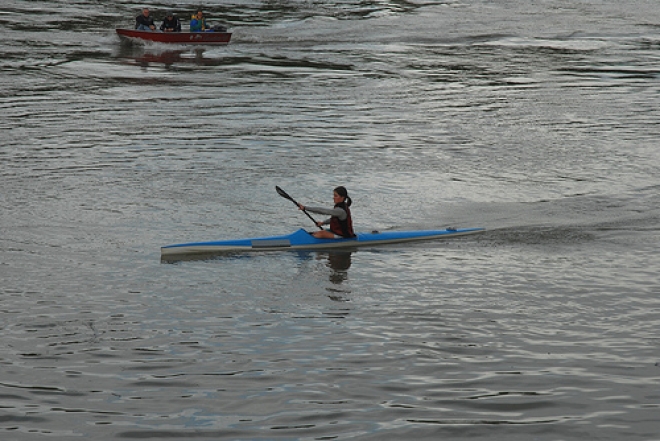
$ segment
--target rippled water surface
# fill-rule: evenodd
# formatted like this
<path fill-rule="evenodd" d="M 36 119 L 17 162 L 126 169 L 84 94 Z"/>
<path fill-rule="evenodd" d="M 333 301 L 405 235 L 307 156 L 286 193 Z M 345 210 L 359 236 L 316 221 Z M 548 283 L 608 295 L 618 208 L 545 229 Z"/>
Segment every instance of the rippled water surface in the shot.
<path fill-rule="evenodd" d="M 610 1 L 280 2 L 233 1 L 203 5 L 212 22 L 227 24 L 233 34 L 229 46 L 196 48 L 121 43 L 113 29 L 130 26 L 143 5 L 130 2 L 4 1 L 0 11 L 0 440 L 66 439 L 339 439 L 658 440 L 660 431 L 660 196 L 660 110 L 660 5 L 654 0 Z M 276 184 L 307 205 L 330 205 L 336 184 L 349 187 L 357 230 L 486 227 L 485 233 L 447 240 L 341 252 L 263 253 L 171 262 L 159 259 L 162 244 L 281 234 L 314 225 L 273 189 Z M 198 2 L 185 1 L 148 4 L 158 20 L 170 8 L 186 21 Z"/>

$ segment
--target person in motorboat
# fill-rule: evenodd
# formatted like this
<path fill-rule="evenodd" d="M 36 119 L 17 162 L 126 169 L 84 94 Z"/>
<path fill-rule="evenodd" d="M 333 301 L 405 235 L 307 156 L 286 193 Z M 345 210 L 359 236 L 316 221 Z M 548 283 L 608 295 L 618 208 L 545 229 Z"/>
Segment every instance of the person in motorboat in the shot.
<path fill-rule="evenodd" d="M 190 23 L 190 32 L 203 32 L 211 30 L 209 26 L 206 21 L 203 15 L 203 10 L 197 10 L 196 14 L 192 15 Z"/>
<path fill-rule="evenodd" d="M 150 12 L 148 8 L 144 8 L 141 14 L 136 17 L 136 22 L 135 29 L 145 31 L 155 31 L 156 29 L 153 19 L 150 15 Z"/>
<path fill-rule="evenodd" d="M 217 25 L 211 26 L 207 23 L 202 10 L 197 10 L 196 14 L 192 15 L 190 23 L 190 32 L 227 32 L 227 27 L 221 25 Z"/>
<path fill-rule="evenodd" d="M 320 207 L 311 207 L 298 204 L 300 210 L 305 210 L 313 213 L 331 215 L 329 219 L 317 222 L 317 226 L 329 225 L 329 230 L 317 231 L 311 234 L 317 238 L 328 239 L 351 238 L 356 237 L 353 229 L 351 212 L 349 208 L 352 202 L 345 187 L 340 186 L 334 189 L 333 194 L 334 207 L 331 209 Z"/>
<path fill-rule="evenodd" d="M 168 11 L 165 18 L 160 26 L 160 30 L 164 32 L 181 32 L 181 25 L 179 20 L 172 11 Z"/>

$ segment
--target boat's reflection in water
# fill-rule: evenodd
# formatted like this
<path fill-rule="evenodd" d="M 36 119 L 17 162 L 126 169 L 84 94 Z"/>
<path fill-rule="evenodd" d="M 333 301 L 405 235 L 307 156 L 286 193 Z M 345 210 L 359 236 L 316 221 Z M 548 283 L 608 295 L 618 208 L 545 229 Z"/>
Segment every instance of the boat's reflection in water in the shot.
<path fill-rule="evenodd" d="M 345 302 L 350 301 L 350 296 L 351 291 L 348 285 L 341 286 L 348 278 L 348 271 L 351 265 L 352 252 L 348 251 L 340 252 L 317 253 L 317 258 L 322 259 L 327 258 L 326 266 L 330 269 L 329 281 L 333 284 L 325 288 L 328 292 L 328 298 L 334 301 L 341 302 Z"/>
<path fill-rule="evenodd" d="M 329 279 L 334 284 L 341 284 L 348 279 L 348 271 L 351 265 L 351 260 L 352 252 L 348 251 L 344 252 L 316 253 L 318 259 L 327 259 L 327 267 L 332 270 Z"/>
<path fill-rule="evenodd" d="M 140 66 L 147 67 L 153 64 L 162 64 L 168 67 L 176 63 L 187 62 L 192 62 L 191 59 L 186 59 L 182 57 L 183 51 L 163 51 L 165 52 L 155 53 L 146 52 L 133 58 Z M 199 50 L 199 54 L 195 54 L 195 56 L 192 60 L 195 60 L 203 58 L 203 50 Z"/>
<path fill-rule="evenodd" d="M 329 296 L 332 300 L 339 301 L 348 301 L 347 295 L 351 291 L 346 287 L 339 287 L 348 280 L 349 270 L 351 266 L 353 250 L 343 250 L 339 251 L 298 251 L 293 253 L 301 262 L 318 261 L 325 261 L 325 266 L 330 270 L 328 278 L 332 285 L 325 289 L 330 292 Z M 228 259 L 250 259 L 263 254 L 259 253 L 254 254 L 248 253 L 226 252 L 216 253 L 183 254 L 176 255 L 161 256 L 161 263 L 168 264 L 177 264 L 182 262 L 215 260 Z M 284 251 L 285 254 L 291 254 L 288 251 Z M 279 254 L 275 251 L 274 255 Z"/>
<path fill-rule="evenodd" d="M 161 45 L 152 45 L 121 44 L 118 49 L 115 55 L 118 59 L 146 68 L 152 66 L 156 67 L 161 66 L 168 68 L 176 64 L 188 64 L 204 66 L 215 66 L 225 64 L 224 57 L 214 58 L 205 53 L 207 48 L 201 47 L 188 48 L 181 46 L 176 46 L 173 48 L 165 48 Z"/>

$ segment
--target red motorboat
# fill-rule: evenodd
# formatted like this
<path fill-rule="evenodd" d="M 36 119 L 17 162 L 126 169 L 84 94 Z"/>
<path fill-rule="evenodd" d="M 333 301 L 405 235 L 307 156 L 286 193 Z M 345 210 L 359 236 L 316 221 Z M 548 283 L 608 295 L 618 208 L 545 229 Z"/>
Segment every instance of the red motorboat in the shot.
<path fill-rule="evenodd" d="M 162 43 L 196 45 L 227 45 L 230 41 L 232 33 L 228 32 L 171 32 L 145 31 L 130 29 L 116 29 L 117 34 L 123 38 L 139 41 L 146 41 Z"/>

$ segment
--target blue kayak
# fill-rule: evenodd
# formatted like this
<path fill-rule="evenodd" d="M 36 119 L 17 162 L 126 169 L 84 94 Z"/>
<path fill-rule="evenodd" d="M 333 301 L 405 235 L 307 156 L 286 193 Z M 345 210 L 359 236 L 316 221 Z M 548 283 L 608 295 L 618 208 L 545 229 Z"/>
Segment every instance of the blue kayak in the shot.
<path fill-rule="evenodd" d="M 407 231 L 389 231 L 381 232 L 375 231 L 367 233 L 357 233 L 357 237 L 348 239 L 317 239 L 304 229 L 300 229 L 292 234 L 286 235 L 251 238 L 229 240 L 175 244 L 161 247 L 161 256 L 222 253 L 227 252 L 275 251 L 290 250 L 316 250 L 339 249 L 351 249 L 361 247 L 426 240 L 431 240 L 471 234 L 483 231 L 483 228 L 467 228 L 465 229 L 427 230 Z"/>

